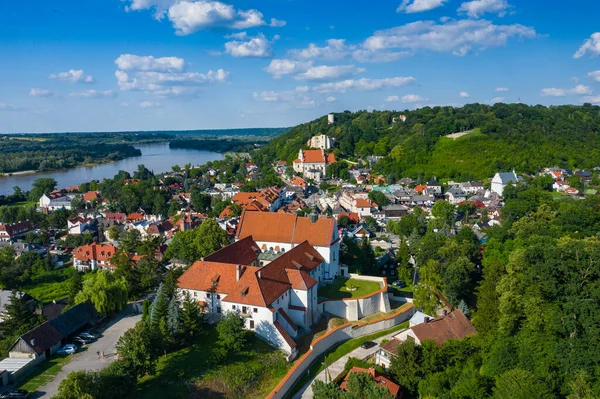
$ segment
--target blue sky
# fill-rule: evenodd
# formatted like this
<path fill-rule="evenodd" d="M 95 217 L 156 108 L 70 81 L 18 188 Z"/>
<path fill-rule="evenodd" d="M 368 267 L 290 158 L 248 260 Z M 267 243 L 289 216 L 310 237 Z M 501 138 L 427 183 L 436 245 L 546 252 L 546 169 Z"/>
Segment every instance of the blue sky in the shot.
<path fill-rule="evenodd" d="M 550 0 L 354 0 L 342 1 L 284 0 L 242 0 L 231 2 L 204 0 L 35 0 L 31 2 L 0 2 L 0 132 L 167 130 L 247 127 L 293 126 L 330 112 L 365 109 L 411 109 L 427 105 L 460 105 L 471 102 L 487 103 L 520 101 L 531 104 L 600 103 L 600 2 L 576 0 L 566 3 Z"/>

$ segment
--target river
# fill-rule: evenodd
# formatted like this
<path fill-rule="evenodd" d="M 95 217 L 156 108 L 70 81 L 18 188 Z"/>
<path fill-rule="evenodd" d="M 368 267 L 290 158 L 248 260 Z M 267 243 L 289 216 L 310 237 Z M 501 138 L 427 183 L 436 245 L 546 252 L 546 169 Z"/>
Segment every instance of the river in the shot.
<path fill-rule="evenodd" d="M 201 165 L 211 161 L 223 159 L 223 155 L 215 152 L 186 149 L 170 149 L 168 143 L 159 144 L 138 145 L 134 146 L 142 151 L 142 156 L 128 158 L 112 163 L 88 167 L 81 167 L 22 175 L 0 176 L 0 195 L 7 195 L 13 193 L 13 187 L 18 186 L 25 191 L 31 190 L 34 180 L 41 177 L 47 177 L 54 178 L 58 184 L 57 188 L 64 188 L 95 180 L 101 180 L 105 178 L 113 178 L 121 169 L 133 173 L 140 163 L 156 173 L 170 171 L 172 166 L 177 164 L 182 166 L 188 163 L 194 165 Z"/>

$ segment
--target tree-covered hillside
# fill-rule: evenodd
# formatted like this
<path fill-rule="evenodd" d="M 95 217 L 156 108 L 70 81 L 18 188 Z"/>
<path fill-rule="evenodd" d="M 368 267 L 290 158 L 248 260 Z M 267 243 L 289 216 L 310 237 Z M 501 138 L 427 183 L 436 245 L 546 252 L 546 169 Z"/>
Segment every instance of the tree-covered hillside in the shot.
<path fill-rule="evenodd" d="M 591 105 L 546 107 L 521 104 L 469 104 L 460 108 L 448 107 L 428 107 L 413 111 L 366 111 L 335 113 L 335 124 L 328 125 L 326 116 L 293 128 L 264 147 L 258 157 L 260 162 L 267 163 L 277 158 L 291 162 L 310 137 L 322 133 L 335 137 L 337 141 L 334 151 L 338 159 L 364 158 L 369 155 L 378 155 L 386 157 L 375 166 L 377 172 L 395 179 L 405 176 L 425 179 L 435 175 L 439 178 L 466 179 L 480 179 L 492 176 L 497 171 L 515 169 L 521 172 L 534 172 L 543 166 L 557 166 L 565 168 L 591 168 L 600 165 L 600 107 Z M 457 139 L 442 137 L 449 134 L 472 130 L 472 132 Z M 399 120 L 401 114 L 406 115 L 406 122 Z"/>

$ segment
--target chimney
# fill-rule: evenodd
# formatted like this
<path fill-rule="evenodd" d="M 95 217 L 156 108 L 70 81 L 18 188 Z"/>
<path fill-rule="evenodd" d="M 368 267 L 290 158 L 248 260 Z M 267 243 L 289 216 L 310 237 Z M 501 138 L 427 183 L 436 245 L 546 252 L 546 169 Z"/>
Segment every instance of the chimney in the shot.
<path fill-rule="evenodd" d="M 260 269 L 259 271 L 258 269 L 257 274 L 258 279 L 261 279 L 262 275 L 262 271 Z"/>
<path fill-rule="evenodd" d="M 429 323 L 430 319 L 430 317 L 425 317 L 424 320 L 425 323 Z"/>
<path fill-rule="evenodd" d="M 31 339 L 30 342 L 30 344 L 33 348 L 35 345 L 36 341 L 35 339 Z"/>
<path fill-rule="evenodd" d="M 238 282 L 240 281 L 241 273 L 241 266 L 239 263 L 236 267 L 236 282 Z"/>

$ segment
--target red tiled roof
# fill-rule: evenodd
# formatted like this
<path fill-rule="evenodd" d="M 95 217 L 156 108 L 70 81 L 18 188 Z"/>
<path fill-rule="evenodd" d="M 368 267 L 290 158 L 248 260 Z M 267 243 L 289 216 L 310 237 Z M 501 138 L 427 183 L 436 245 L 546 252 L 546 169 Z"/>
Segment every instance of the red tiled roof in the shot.
<path fill-rule="evenodd" d="M 273 324 L 277 329 L 280 333 L 286 342 L 292 349 L 296 347 L 297 345 L 296 343 L 283 327 L 277 320 Z"/>
<path fill-rule="evenodd" d="M 91 201 L 95 199 L 98 200 L 100 196 L 98 191 L 87 191 L 83 197 L 84 202 L 85 201 Z"/>
<path fill-rule="evenodd" d="M 475 328 L 460 310 L 455 310 L 444 317 L 440 318 L 414 326 L 412 330 L 416 337 L 422 342 L 428 339 L 434 340 L 439 345 L 441 345 L 450 339 L 462 339 L 463 337 L 472 335 L 477 332 Z"/>
<path fill-rule="evenodd" d="M 250 236 L 256 241 L 261 241 L 287 243 L 300 243 L 307 240 L 311 245 L 322 246 L 330 246 L 332 241 L 336 223 L 334 219 L 324 218 L 319 218 L 315 223 L 311 223 L 310 219 L 306 217 L 300 217 L 294 214 L 263 212 L 249 212 L 243 211 L 236 235 L 237 238 L 244 238 Z"/>
<path fill-rule="evenodd" d="M 323 150 L 316 149 L 318 150 L 302 150 L 303 160 L 304 163 L 321 163 L 330 164 L 336 162 L 334 154 L 325 154 Z M 303 162 L 299 159 L 296 159 L 294 163 Z"/>
<path fill-rule="evenodd" d="M 140 213 L 132 213 L 128 215 L 127 216 L 127 220 L 130 221 L 139 221 L 144 220 L 144 215 L 143 215 Z"/>
<path fill-rule="evenodd" d="M 358 208 L 371 208 L 373 205 L 371 201 L 366 199 L 360 198 L 356 198 L 355 201 L 355 206 Z"/>
<path fill-rule="evenodd" d="M 22 235 L 34 230 L 33 224 L 29 221 L 22 221 L 24 222 L 19 222 L 11 224 L 6 224 L 0 223 L 0 231 L 5 231 L 11 238 L 17 236 Z"/>
<path fill-rule="evenodd" d="M 81 246 L 76 248 L 73 252 L 73 257 L 78 260 L 86 262 L 92 260 L 107 262 L 112 258 L 116 251 L 116 247 L 112 245 L 106 245 L 94 243 L 93 244 Z"/>
<path fill-rule="evenodd" d="M 352 373 L 357 373 L 361 372 L 364 373 L 368 373 L 377 384 L 378 386 L 387 388 L 393 396 L 395 398 L 397 398 L 400 390 L 400 386 L 389 379 L 385 376 L 374 369 L 375 368 L 366 369 L 358 367 L 353 367 L 348 373 L 340 386 L 341 390 L 347 390 L 347 381 L 349 377 Z"/>
<path fill-rule="evenodd" d="M 316 284 L 316 280 L 312 279 L 307 273 L 316 267 L 324 261 L 320 254 L 305 241 L 263 267 L 245 266 L 235 263 L 214 262 L 205 260 L 195 262 L 180 278 L 177 284 L 180 288 L 221 293 L 228 295 L 222 301 L 262 306 L 268 306 L 279 298 L 301 278 L 304 285 L 310 288 Z M 301 276 L 294 275 L 292 282 L 288 276 L 287 269 L 296 270 Z M 237 270 L 240 266 L 241 275 L 238 282 L 237 278 Z M 233 244 L 225 248 L 230 251 Z M 296 289 L 308 289 L 297 286 Z"/>
<path fill-rule="evenodd" d="M 113 220 L 119 222 L 125 222 L 127 215 L 124 213 L 108 213 L 105 215 L 105 219 Z"/>
<path fill-rule="evenodd" d="M 340 217 L 344 216 L 348 217 L 349 221 L 353 224 L 357 224 L 360 222 L 360 218 L 358 214 L 354 212 L 342 212 L 338 215 L 337 220 L 339 223 Z"/>
<path fill-rule="evenodd" d="M 257 260 L 260 249 L 251 236 L 249 236 L 217 251 L 209 255 L 204 258 L 205 261 L 236 264 L 247 265 L 251 265 Z"/>
<path fill-rule="evenodd" d="M 415 190 L 416 192 L 421 193 L 424 189 L 428 187 L 427 185 L 417 185 L 415 188 Z"/>

